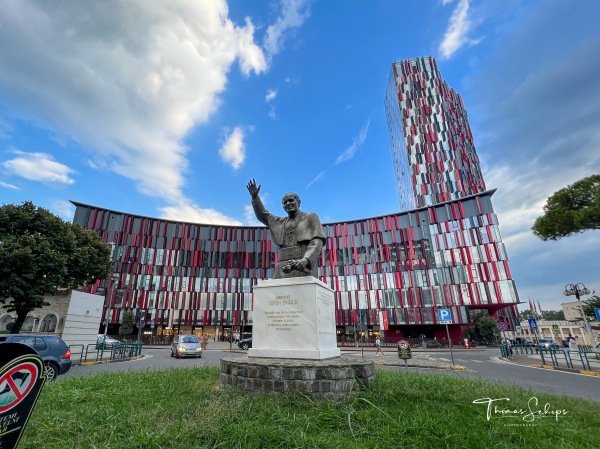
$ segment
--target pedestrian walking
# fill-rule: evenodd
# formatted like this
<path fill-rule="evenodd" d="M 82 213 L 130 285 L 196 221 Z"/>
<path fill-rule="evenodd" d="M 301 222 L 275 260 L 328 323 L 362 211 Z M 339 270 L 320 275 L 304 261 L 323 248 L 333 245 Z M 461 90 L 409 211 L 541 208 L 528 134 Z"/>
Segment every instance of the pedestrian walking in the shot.
<path fill-rule="evenodd" d="M 376 351 L 375 356 L 379 355 L 380 352 L 382 356 L 384 353 L 381 346 L 381 341 L 379 337 L 377 337 L 375 341 Z"/>

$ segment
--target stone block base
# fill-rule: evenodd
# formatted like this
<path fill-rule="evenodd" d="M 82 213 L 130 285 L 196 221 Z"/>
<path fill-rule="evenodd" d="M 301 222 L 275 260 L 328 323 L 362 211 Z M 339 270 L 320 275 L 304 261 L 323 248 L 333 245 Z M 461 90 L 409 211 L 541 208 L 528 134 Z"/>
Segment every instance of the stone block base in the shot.
<path fill-rule="evenodd" d="M 328 400 L 343 400 L 349 398 L 353 393 L 356 381 L 358 388 L 364 388 L 374 382 L 375 376 L 375 368 L 373 362 L 363 361 L 349 361 L 338 358 L 323 360 L 309 360 L 242 357 L 244 358 L 222 358 L 220 364 L 221 369 L 220 378 L 221 387 L 234 386 L 251 394 L 263 394 L 289 392 L 298 392 L 313 398 L 320 398 Z"/>

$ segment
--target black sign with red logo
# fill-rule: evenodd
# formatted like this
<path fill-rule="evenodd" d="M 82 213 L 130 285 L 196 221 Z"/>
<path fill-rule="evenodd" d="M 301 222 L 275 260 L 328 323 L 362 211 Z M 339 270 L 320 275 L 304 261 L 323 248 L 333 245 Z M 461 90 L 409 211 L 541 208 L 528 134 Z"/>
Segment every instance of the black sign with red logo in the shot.
<path fill-rule="evenodd" d="M 43 362 L 34 349 L 21 343 L 5 343 L 0 345 L 0 449 L 15 449 L 25 428 L 45 380 L 44 367 Z"/>

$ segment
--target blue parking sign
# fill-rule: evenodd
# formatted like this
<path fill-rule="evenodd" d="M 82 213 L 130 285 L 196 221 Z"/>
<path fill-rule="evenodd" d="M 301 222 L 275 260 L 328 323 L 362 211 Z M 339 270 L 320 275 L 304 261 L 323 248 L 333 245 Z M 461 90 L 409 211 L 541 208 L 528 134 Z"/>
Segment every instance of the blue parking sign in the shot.
<path fill-rule="evenodd" d="M 449 308 L 438 308 L 437 310 L 438 320 L 438 324 L 452 324 L 452 318 L 451 309 Z"/>
<path fill-rule="evenodd" d="M 595 314 L 596 320 L 600 322 L 600 308 L 594 308 L 594 312 Z"/>

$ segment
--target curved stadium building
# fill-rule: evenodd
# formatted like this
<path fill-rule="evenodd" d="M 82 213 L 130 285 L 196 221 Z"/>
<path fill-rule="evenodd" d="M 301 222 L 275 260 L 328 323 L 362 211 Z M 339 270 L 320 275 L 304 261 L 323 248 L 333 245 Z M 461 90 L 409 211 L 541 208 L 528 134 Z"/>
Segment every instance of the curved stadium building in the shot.
<path fill-rule="evenodd" d="M 319 278 L 335 291 L 337 333 L 340 338 L 353 339 L 356 327 L 362 322 L 368 335 L 378 334 L 383 327 L 387 341 L 423 335 L 431 338 L 446 339 L 446 327 L 438 324 L 436 308 L 450 308 L 452 314 L 451 339 L 458 340 L 473 310 L 486 309 L 492 315 L 505 317 L 513 323 L 518 299 L 491 202 L 492 190 L 459 200 L 385 216 L 323 225 L 326 241 L 319 263 Z M 105 295 L 105 316 L 111 334 L 125 310 L 142 311 L 146 318 L 145 331 L 160 337 L 183 331 L 209 334 L 218 338 L 232 331 L 250 331 L 252 323 L 252 287 L 261 280 L 272 278 L 277 252 L 266 227 L 238 227 L 184 223 L 134 215 L 73 202 L 76 207 L 74 222 L 99 234 L 112 248 L 113 269 L 110 279 L 86 287 L 87 292 Z"/>

